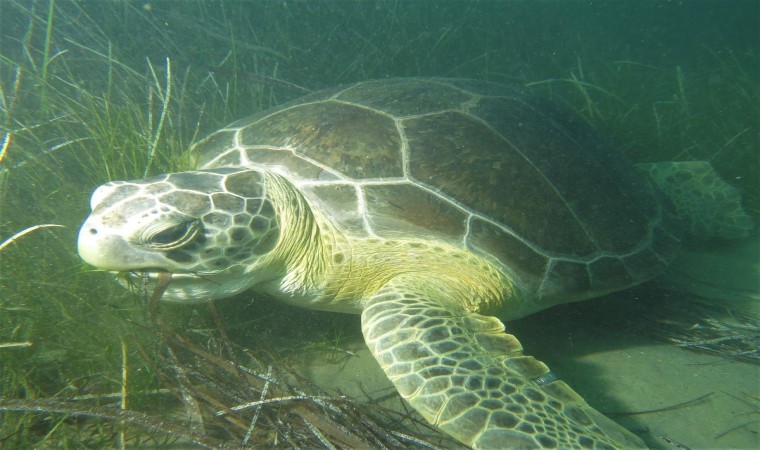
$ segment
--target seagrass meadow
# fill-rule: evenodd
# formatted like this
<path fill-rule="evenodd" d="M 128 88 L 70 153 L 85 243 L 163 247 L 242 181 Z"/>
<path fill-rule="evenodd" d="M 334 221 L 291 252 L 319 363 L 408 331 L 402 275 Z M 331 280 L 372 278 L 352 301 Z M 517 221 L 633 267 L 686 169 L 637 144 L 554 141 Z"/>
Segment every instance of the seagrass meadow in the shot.
<path fill-rule="evenodd" d="M 5 0 L 0 2 L 0 448 L 461 448 L 406 406 L 365 351 L 358 318 L 296 308 L 246 294 L 207 305 L 160 305 L 157 293 L 124 291 L 109 274 L 89 267 L 77 255 L 76 234 L 89 209 L 89 195 L 100 184 L 192 168 L 187 150 L 193 142 L 235 120 L 320 89 L 346 83 L 389 77 L 447 77 L 489 80 L 539 94 L 577 112 L 630 161 L 709 160 L 722 177 L 741 191 L 746 212 L 760 222 L 760 5 L 755 1 L 626 2 L 329 0 L 275 1 L 123 1 Z M 597 301 L 567 305 L 507 324 L 536 357 L 545 361 L 593 404 L 658 448 L 756 448 L 760 443 L 760 369 L 760 289 L 751 278 L 760 271 L 757 228 L 748 241 L 695 244 L 696 252 L 720 256 L 725 271 L 750 273 L 750 279 L 712 283 L 711 277 L 731 278 L 707 269 L 700 274 L 700 292 L 683 293 L 681 284 L 650 284 Z M 711 288 L 742 292 L 718 301 Z"/>

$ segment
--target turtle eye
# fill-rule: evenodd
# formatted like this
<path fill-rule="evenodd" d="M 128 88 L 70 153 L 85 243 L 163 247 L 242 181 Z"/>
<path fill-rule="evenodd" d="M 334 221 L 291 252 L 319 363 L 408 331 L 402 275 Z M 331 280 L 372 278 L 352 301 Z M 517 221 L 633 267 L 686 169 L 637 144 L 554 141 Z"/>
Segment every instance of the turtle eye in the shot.
<path fill-rule="evenodd" d="M 198 235 L 199 227 L 199 223 L 196 219 L 176 225 L 162 230 L 148 237 L 146 244 L 153 248 L 165 250 L 171 250 L 179 248 L 189 243 Z"/>

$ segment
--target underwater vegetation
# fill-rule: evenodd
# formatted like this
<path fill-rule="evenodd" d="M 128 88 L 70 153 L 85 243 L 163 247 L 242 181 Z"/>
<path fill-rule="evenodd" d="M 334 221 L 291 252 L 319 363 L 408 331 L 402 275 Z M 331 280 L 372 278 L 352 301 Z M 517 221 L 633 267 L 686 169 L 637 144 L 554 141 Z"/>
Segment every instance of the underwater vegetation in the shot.
<path fill-rule="evenodd" d="M 288 369 L 301 348 L 339 360 L 352 355 L 347 343 L 361 333 L 353 318 L 300 310 L 258 299 L 254 307 L 244 295 L 225 304 L 191 307 L 157 306 L 154 292 L 135 295 L 116 286 L 110 274 L 94 271 L 76 255 L 76 231 L 87 214 L 91 190 L 104 182 L 188 169 L 193 163 L 185 152 L 192 142 L 234 120 L 330 85 L 393 76 L 437 76 L 475 78 L 517 85 L 550 98 L 578 112 L 634 162 L 705 159 L 742 192 L 747 211 L 758 221 L 760 214 L 760 93 L 757 39 L 745 39 L 743 24 L 757 17 L 757 6 L 745 1 L 690 19 L 677 10 L 657 10 L 658 18 L 682 17 L 671 32 L 632 18 L 629 26 L 610 25 L 610 17 L 653 14 L 652 4 L 639 11 L 619 11 L 625 4 L 599 6 L 593 13 L 569 4 L 521 2 L 286 1 L 278 2 L 193 1 L 111 2 L 107 9 L 97 0 L 79 2 L 7 0 L 0 3 L 0 447 L 76 448 L 178 445 L 276 447 L 456 447 L 410 412 L 401 413 L 314 386 Z M 738 332 L 742 358 L 752 358 L 758 322 L 733 327 L 707 321 L 697 334 L 661 333 L 687 347 L 713 346 L 718 354 L 740 351 L 725 337 Z M 685 42 L 690 29 L 702 32 L 694 42 Z"/>

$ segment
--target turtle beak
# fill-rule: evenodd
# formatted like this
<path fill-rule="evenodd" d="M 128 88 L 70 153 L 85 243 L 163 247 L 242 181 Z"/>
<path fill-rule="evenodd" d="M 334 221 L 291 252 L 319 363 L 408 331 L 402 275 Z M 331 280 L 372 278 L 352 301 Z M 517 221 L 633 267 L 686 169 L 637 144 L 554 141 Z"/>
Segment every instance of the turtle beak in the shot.
<path fill-rule="evenodd" d="M 166 261 L 160 255 L 135 248 L 120 235 L 109 233 L 91 217 L 84 223 L 79 232 L 78 241 L 78 252 L 81 258 L 89 264 L 103 270 L 123 272 L 142 269 L 150 267 L 165 267 Z"/>

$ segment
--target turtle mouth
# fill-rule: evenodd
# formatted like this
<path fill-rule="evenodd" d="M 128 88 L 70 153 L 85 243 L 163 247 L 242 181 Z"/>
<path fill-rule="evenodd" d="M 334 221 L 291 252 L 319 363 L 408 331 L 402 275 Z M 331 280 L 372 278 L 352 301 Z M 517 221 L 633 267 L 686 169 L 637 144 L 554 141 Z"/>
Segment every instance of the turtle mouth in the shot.
<path fill-rule="evenodd" d="M 175 272 L 157 268 L 145 268 L 143 269 L 120 272 L 112 272 L 120 276 L 124 276 L 130 279 L 148 279 L 153 281 L 167 274 L 171 276 L 172 279 L 199 278 L 199 275 L 189 272 Z"/>
<path fill-rule="evenodd" d="M 239 279 L 226 273 L 207 272 L 169 271 L 162 268 L 149 267 L 127 271 L 112 272 L 116 275 L 118 283 L 129 290 L 141 296 L 149 298 L 156 297 L 159 288 L 163 292 L 160 297 L 163 301 L 192 304 L 203 303 L 213 299 L 229 297 L 250 287 L 247 277 Z"/>
<path fill-rule="evenodd" d="M 205 301 L 206 296 L 196 294 L 197 288 L 206 284 L 204 277 L 193 273 L 185 272 L 173 272 L 162 269 L 147 268 L 138 270 L 114 272 L 120 285 L 144 298 L 173 302 L 190 303 L 201 303 Z"/>
<path fill-rule="evenodd" d="M 162 278 L 168 275 L 171 281 L 179 282 L 195 280 L 203 278 L 197 274 L 189 272 L 175 272 L 157 268 L 144 268 L 144 269 L 125 271 L 111 271 L 122 284 L 131 289 L 143 290 L 146 286 L 152 286 L 159 282 Z"/>

